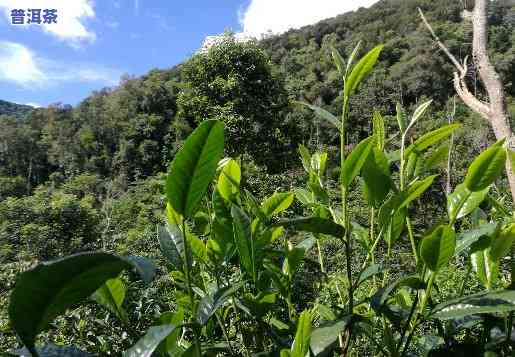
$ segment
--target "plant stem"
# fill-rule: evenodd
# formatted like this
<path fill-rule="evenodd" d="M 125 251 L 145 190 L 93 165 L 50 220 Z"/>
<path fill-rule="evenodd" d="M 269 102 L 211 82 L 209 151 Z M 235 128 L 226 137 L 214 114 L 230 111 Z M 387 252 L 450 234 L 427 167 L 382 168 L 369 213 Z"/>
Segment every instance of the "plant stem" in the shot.
<path fill-rule="evenodd" d="M 367 256 L 370 254 L 372 264 L 375 264 L 375 253 L 374 255 L 375 247 L 375 237 L 374 239 L 375 233 L 375 225 L 374 227 L 375 221 L 375 211 L 374 207 L 371 207 L 370 214 L 370 226 L 369 243 L 374 242 Z M 373 285 L 375 289 L 376 287 L 376 278 L 377 277 L 373 276 Z"/>
<path fill-rule="evenodd" d="M 406 218 L 406 222 L 407 228 L 412 250 L 412 253 L 414 257 L 415 261 L 415 265 L 418 265 L 419 258 L 418 254 L 419 255 L 414 237 L 414 234 L 410 218 L 407 214 Z"/>
<path fill-rule="evenodd" d="M 316 240 L 318 253 L 318 257 L 320 266 L 321 272 L 325 275 L 326 272 L 323 259 L 323 255 L 320 242 L 320 238 L 317 234 Z"/>
<path fill-rule="evenodd" d="M 353 295 L 354 293 L 351 266 L 352 262 L 351 261 L 352 248 L 351 235 L 349 231 L 350 226 L 349 221 L 350 223 L 347 210 L 348 207 L 347 202 L 347 189 L 344 184 L 340 181 L 341 191 L 342 216 L 344 228 L 344 237 L 342 237 L 345 245 L 346 265 L 348 283 L 349 315 L 352 316 L 354 306 L 354 299 Z M 346 124 L 348 105 L 348 98 L 344 96 L 342 111 L 340 141 L 340 174 L 342 174 L 345 160 Z M 342 348 L 343 356 L 349 351 L 352 331 L 352 323 L 349 323 L 345 333 L 345 339 Z M 340 334 L 340 345 L 342 345 L 342 337 Z"/>
<path fill-rule="evenodd" d="M 397 346 L 397 351 L 399 352 L 402 345 L 402 343 L 407 332 L 410 328 L 411 324 L 411 319 L 413 318 L 418 302 L 418 293 L 415 297 L 415 301 L 413 303 L 407 320 L 406 325 L 402 333 Z"/>
<path fill-rule="evenodd" d="M 189 252 L 189 247 L 186 235 L 187 234 L 186 229 L 186 224 L 184 218 L 182 220 L 182 235 L 184 250 L 184 268 L 187 288 L 191 306 L 191 310 L 192 312 L 190 318 L 190 322 L 194 323 L 194 317 L 195 307 L 192 288 L 190 275 Z M 198 333 L 196 328 L 194 328 L 195 348 L 199 356 L 201 356 L 201 353 L 199 340 Z"/>
<path fill-rule="evenodd" d="M 400 180 L 400 190 L 403 191 L 405 187 L 405 156 L 404 158 L 405 148 L 406 132 L 402 134 L 401 140 L 400 163 L 400 174 L 399 172 Z M 415 265 L 418 265 L 418 253 L 416 245 L 409 215 L 406 216 L 406 221 L 408 232 L 409 237 L 413 255 L 415 260 Z"/>
<path fill-rule="evenodd" d="M 222 320 L 221 320 L 219 315 L 217 311 L 215 314 L 215 315 L 219 325 L 220 325 L 221 328 L 224 336 L 227 342 L 231 356 L 233 356 L 235 355 L 234 351 L 230 342 L 230 340 L 224 325 L 223 324 Z"/>
<path fill-rule="evenodd" d="M 436 272 L 430 272 L 430 276 L 429 279 L 420 308 L 419 315 L 416 316 L 411 326 L 409 334 L 402 352 L 401 357 L 404 356 L 408 349 L 412 338 L 419 321 L 419 316 L 423 316 L 425 308 L 426 308 L 436 276 Z"/>

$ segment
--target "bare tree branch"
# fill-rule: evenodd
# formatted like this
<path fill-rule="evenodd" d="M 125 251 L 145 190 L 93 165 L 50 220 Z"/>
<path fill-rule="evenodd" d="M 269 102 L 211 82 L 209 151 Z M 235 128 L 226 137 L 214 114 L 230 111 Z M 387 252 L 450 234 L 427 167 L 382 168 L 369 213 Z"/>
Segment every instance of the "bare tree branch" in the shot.
<path fill-rule="evenodd" d="M 512 149 L 515 147 L 515 142 L 512 130 L 509 123 L 505 100 L 504 86 L 498 74 L 489 59 L 487 46 L 488 44 L 488 20 L 487 13 L 489 0 L 475 0 L 474 10 L 472 14 L 473 34 L 473 57 L 475 66 L 488 95 L 488 103 L 483 102 L 473 95 L 468 88 L 466 81 L 466 77 L 468 69 L 467 60 L 460 64 L 456 58 L 448 49 L 436 34 L 424 15 L 421 9 L 418 9 L 423 22 L 431 34 L 434 40 L 454 65 L 457 70 L 454 74 L 454 86 L 458 95 L 467 106 L 475 112 L 479 114 L 490 123 L 497 140 L 507 139 L 508 147 Z M 515 175 L 511 167 L 510 160 L 506 161 L 506 170 L 513 201 L 515 204 Z"/>
<path fill-rule="evenodd" d="M 487 120 L 489 120 L 489 105 L 482 102 L 473 95 L 468 88 L 466 81 L 466 76 L 468 71 L 467 58 L 464 61 L 462 66 L 456 58 L 445 45 L 436 34 L 429 22 L 427 20 L 424 14 L 419 7 L 418 10 L 423 22 L 440 48 L 454 65 L 457 70 L 454 74 L 454 86 L 457 93 L 464 103 Z"/>
<path fill-rule="evenodd" d="M 428 29 L 433 37 L 435 41 L 441 49 L 444 52 L 460 73 L 466 72 L 466 68 L 463 68 L 463 67 L 455 57 L 448 49 L 436 34 L 432 27 L 427 20 L 425 16 L 420 8 L 418 8 L 419 13 L 425 25 Z"/>

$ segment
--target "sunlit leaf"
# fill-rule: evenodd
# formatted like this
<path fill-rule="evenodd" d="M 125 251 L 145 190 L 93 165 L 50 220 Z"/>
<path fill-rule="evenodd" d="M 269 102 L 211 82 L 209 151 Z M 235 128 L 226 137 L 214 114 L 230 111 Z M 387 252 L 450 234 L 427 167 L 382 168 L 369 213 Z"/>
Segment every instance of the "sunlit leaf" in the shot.
<path fill-rule="evenodd" d="M 443 320 L 461 318 L 467 316 L 476 314 L 495 313 L 509 312 L 515 310 L 515 290 L 500 290 L 502 291 L 490 292 L 487 291 L 467 296 L 462 297 L 444 302 L 438 305 L 431 311 L 430 316 L 433 318 L 437 318 Z"/>
<path fill-rule="evenodd" d="M 491 258 L 497 261 L 506 256 L 510 251 L 512 246 L 515 241 L 515 224 L 508 224 L 504 229 L 501 230 L 500 234 L 495 237 L 492 242 L 490 253 Z"/>
<path fill-rule="evenodd" d="M 441 225 L 435 229 L 432 233 L 424 238 L 423 239 L 420 245 L 420 256 L 428 268 L 434 272 L 438 271 L 439 269 L 448 264 L 448 263 L 454 254 L 456 243 L 456 238 L 454 230 L 448 226 Z"/>
<path fill-rule="evenodd" d="M 239 166 L 236 161 L 231 159 L 224 165 L 222 169 L 218 180 L 217 187 L 218 191 L 223 198 L 228 201 L 233 201 L 235 196 L 239 191 L 240 182 L 241 178 L 241 171 Z"/>
<path fill-rule="evenodd" d="M 119 278 L 115 278 L 106 281 L 91 297 L 99 304 L 114 314 L 122 321 L 126 324 L 128 321 L 128 317 L 126 312 L 122 306 L 126 293 L 126 288 L 124 282 Z"/>
<path fill-rule="evenodd" d="M 173 207 L 175 211 L 187 217 L 192 217 L 198 205 L 206 192 L 209 185 L 215 176 L 218 164 L 223 155 L 224 145 L 224 127 L 222 122 L 214 120 L 206 120 L 199 125 L 187 139 L 184 145 L 179 151 L 172 162 L 166 181 L 166 192 L 167 198 Z"/>
<path fill-rule="evenodd" d="M 470 191 L 475 192 L 484 190 L 499 177 L 504 168 L 506 157 L 506 151 L 502 146 L 505 140 L 503 139 L 477 156 L 469 167 L 465 180 L 465 185 Z"/>
<path fill-rule="evenodd" d="M 421 153 L 426 149 L 431 146 L 448 137 L 456 130 L 461 127 L 461 124 L 450 124 L 439 128 L 424 135 L 418 139 L 406 149 L 405 153 L 405 157 L 409 157 L 412 152 L 416 152 Z"/>
<path fill-rule="evenodd" d="M 289 208 L 289 207 L 293 202 L 295 195 L 292 193 L 274 193 L 271 197 L 267 198 L 261 205 L 261 210 L 267 218 L 278 214 Z"/>
<path fill-rule="evenodd" d="M 123 352 L 122 357 L 151 357 L 162 341 L 164 341 L 170 334 L 174 332 L 178 327 L 173 325 L 164 325 L 160 326 L 156 326 L 150 327 L 145 335 L 132 347 L 128 351 Z"/>
<path fill-rule="evenodd" d="M 405 207 L 414 200 L 421 196 L 432 184 L 434 180 L 438 175 L 434 175 L 426 178 L 422 180 L 417 180 L 411 184 L 403 191 L 399 195 L 399 200 L 398 209 Z"/>
<path fill-rule="evenodd" d="M 384 201 L 392 186 L 390 170 L 388 161 L 384 153 L 376 147 L 374 147 L 368 157 L 362 168 L 362 175 L 364 182 L 364 193 L 368 203 L 372 206 L 377 207 Z"/>
<path fill-rule="evenodd" d="M 349 98 L 356 90 L 359 85 L 362 81 L 372 70 L 375 65 L 384 46 L 380 45 L 373 49 L 358 61 L 348 76 L 345 81 L 344 90 L 344 97 Z"/>
<path fill-rule="evenodd" d="M 484 200 L 488 194 L 489 190 L 489 187 L 481 191 L 473 192 L 469 191 L 465 185 L 466 184 L 459 184 L 455 189 L 447 198 L 447 210 L 449 217 L 451 221 L 462 218 L 466 216 L 476 209 Z"/>
<path fill-rule="evenodd" d="M 414 125 L 424 114 L 428 108 L 432 103 L 432 100 L 428 100 L 430 101 L 425 102 L 418 106 L 414 112 L 414 113 L 407 129 L 405 130 L 407 131 L 414 126 Z"/>
<path fill-rule="evenodd" d="M 304 357 L 308 354 L 309 350 L 311 333 L 311 321 L 312 317 L 310 312 L 305 310 L 301 314 L 298 320 L 297 325 L 297 329 L 294 341 L 291 348 L 291 357 Z"/>
<path fill-rule="evenodd" d="M 384 149 L 386 137 L 385 125 L 384 120 L 380 113 L 376 110 L 373 115 L 373 133 L 377 147 L 382 153 L 383 148 Z"/>
<path fill-rule="evenodd" d="M 374 145 L 374 137 L 372 136 L 362 141 L 357 145 L 346 159 L 341 170 L 341 177 L 342 183 L 345 187 L 349 187 L 354 178 L 359 174 L 369 155 Z"/>

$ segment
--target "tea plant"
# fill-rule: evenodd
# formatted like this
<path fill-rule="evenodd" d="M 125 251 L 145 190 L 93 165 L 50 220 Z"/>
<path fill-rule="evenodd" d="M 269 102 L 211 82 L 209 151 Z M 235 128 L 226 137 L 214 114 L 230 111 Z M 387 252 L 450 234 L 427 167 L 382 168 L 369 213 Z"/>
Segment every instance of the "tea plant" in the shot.
<path fill-rule="evenodd" d="M 316 114 L 336 127 L 340 138 L 339 179 L 337 193 L 326 179 L 328 153 L 311 153 L 303 145 L 299 149 L 303 166 L 308 175 L 307 187 L 288 192 L 278 192 L 260 202 L 242 186 L 241 170 L 236 160 L 224 157 L 224 125 L 215 119 L 202 122 L 188 138 L 172 162 L 166 180 L 166 224 L 157 228 L 157 236 L 174 286 L 174 309 L 163 313 L 134 346 L 125 352 L 124 356 L 212 356 L 225 355 L 298 357 L 352 354 L 357 341 L 367 341 L 370 353 L 389 356 L 402 356 L 425 353 L 457 353 L 461 351 L 512 353 L 511 333 L 515 308 L 515 291 L 499 282 L 503 269 L 503 258 L 509 255 L 515 238 L 515 222 L 501 200 L 489 191 L 501 174 L 507 158 L 515 155 L 500 141 L 479 155 L 470 166 L 465 180 L 447 196 L 447 214 L 434 226 L 420 233 L 411 221 L 418 216 L 412 205 L 438 180 L 432 169 L 448 157 L 448 145 L 444 142 L 461 125 L 448 124 L 412 140 L 412 131 L 426 113 L 432 102 L 422 103 L 408 119 L 399 104 L 396 115 L 400 136 L 397 147 L 387 135 L 383 118 L 378 112 L 373 115 L 373 135 L 360 141 L 348 155 L 345 150 L 349 105 L 361 82 L 372 70 L 382 50 L 379 45 L 354 64 L 359 48 L 355 49 L 347 62 L 333 49 L 333 58 L 344 82 L 341 118 L 307 103 Z M 48 328 L 54 318 L 90 296 L 131 329 L 123 304 L 125 297 L 125 286 L 118 276 L 124 270 L 136 269 L 146 282 L 152 278 L 154 268 L 146 259 L 131 257 L 125 258 L 103 253 L 83 253 L 40 265 L 21 275 L 11 296 L 9 312 L 12 326 L 27 349 L 35 356 L 49 355 L 49 350 L 76 355 L 86 355 L 76 349 L 57 347 L 36 348 L 35 341 L 38 333 Z M 301 312 L 294 298 L 294 282 L 307 253 L 316 246 L 323 283 L 337 290 L 338 301 L 330 307 L 313 301 Z M 439 273 L 452 262 L 454 257 L 465 257 L 469 267 L 467 275 L 478 279 L 486 290 L 466 293 L 464 286 L 453 299 L 442 299 L 438 285 Z M 345 263 L 344 278 L 328 275 L 322 248 L 328 235 L 340 241 L 344 249 Z M 410 272 L 393 272 L 391 257 L 405 239 L 408 243 L 414 270 Z M 369 227 L 360 227 L 348 198 L 353 190 L 360 190 L 368 204 Z M 283 218 L 296 198 L 311 216 L 290 219 Z M 381 245 L 387 249 L 383 264 L 377 264 Z M 479 207 L 485 200 L 493 208 L 487 213 Z M 308 238 L 298 241 L 300 231 L 308 232 Z M 353 257 L 359 257 L 361 264 L 353 267 Z"/>

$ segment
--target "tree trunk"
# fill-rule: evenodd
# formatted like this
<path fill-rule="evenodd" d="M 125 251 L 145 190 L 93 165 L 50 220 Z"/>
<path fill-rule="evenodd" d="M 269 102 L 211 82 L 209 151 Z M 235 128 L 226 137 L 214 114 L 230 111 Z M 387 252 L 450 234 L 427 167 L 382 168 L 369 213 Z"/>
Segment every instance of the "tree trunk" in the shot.
<path fill-rule="evenodd" d="M 497 140 L 506 139 L 508 148 L 515 149 L 515 143 L 506 108 L 504 88 L 501 80 L 490 60 L 488 54 L 488 5 L 491 0 L 475 0 L 473 12 L 471 17 L 473 26 L 473 59 L 481 80 L 486 90 L 488 98 L 487 104 L 474 96 L 468 88 L 466 81 L 466 77 L 468 69 L 466 58 L 462 65 L 446 47 L 436 34 L 420 9 L 419 10 L 422 19 L 424 23 L 441 49 L 451 61 L 458 71 L 454 73 L 454 87 L 461 100 L 471 109 L 482 116 L 489 123 L 492 128 Z M 515 203 L 515 175 L 511 166 L 510 159 L 506 161 L 506 172 L 514 205 Z"/>
<path fill-rule="evenodd" d="M 476 0 L 472 18 L 473 26 L 473 58 L 481 79 L 488 94 L 489 101 L 488 112 L 481 115 L 490 123 L 496 137 L 499 140 L 506 138 L 507 145 L 510 149 L 514 149 L 513 133 L 510 125 L 509 118 L 506 107 L 504 88 L 500 78 L 489 58 L 487 45 L 488 43 L 488 6 L 489 0 Z M 506 171 L 513 200 L 515 204 L 515 176 L 511 167 L 510 159 L 506 161 Z"/>

